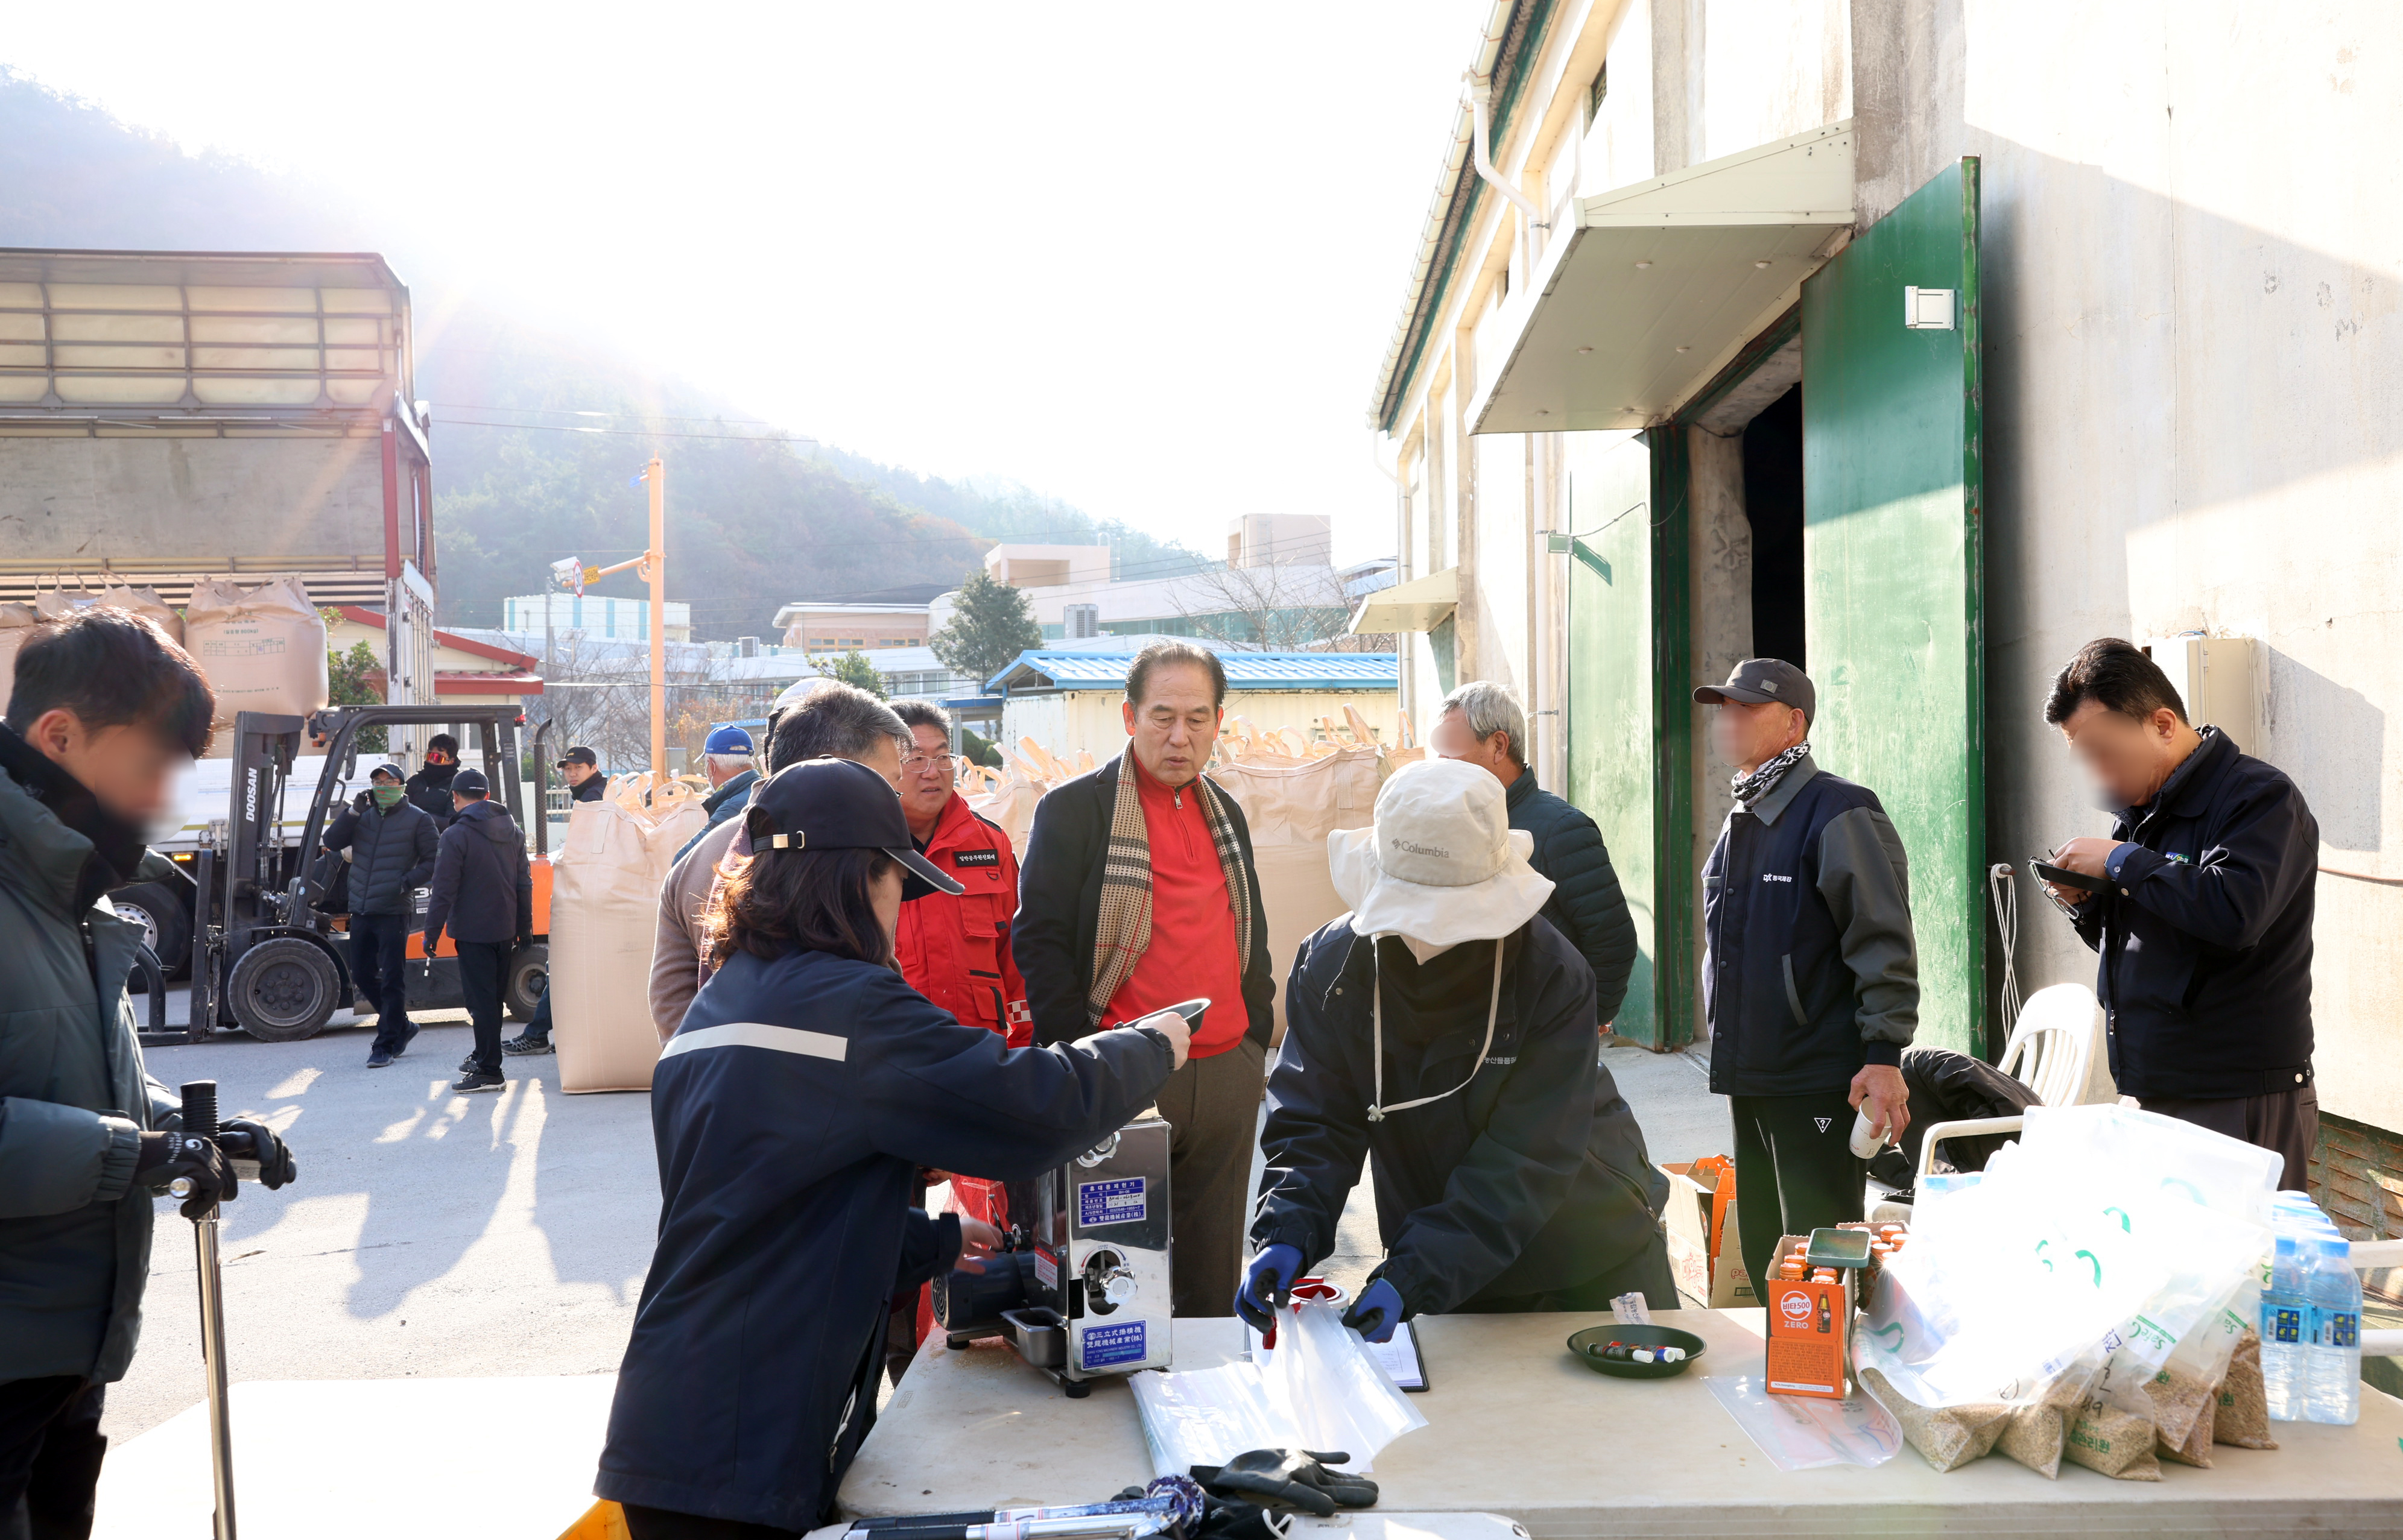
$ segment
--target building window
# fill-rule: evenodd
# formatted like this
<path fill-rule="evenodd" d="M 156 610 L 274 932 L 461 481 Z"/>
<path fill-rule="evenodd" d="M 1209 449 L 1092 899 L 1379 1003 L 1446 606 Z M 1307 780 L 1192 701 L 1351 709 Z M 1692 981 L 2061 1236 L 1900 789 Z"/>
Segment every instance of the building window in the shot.
<path fill-rule="evenodd" d="M 1595 75 L 1587 90 L 1587 111 L 1586 119 L 1589 126 L 1597 121 L 1607 94 L 1607 63 L 1606 59 Z"/>

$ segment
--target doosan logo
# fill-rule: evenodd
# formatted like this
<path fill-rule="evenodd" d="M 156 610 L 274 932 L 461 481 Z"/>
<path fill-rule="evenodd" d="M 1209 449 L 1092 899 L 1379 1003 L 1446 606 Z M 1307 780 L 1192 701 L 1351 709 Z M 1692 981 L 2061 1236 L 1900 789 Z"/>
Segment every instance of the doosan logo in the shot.
<path fill-rule="evenodd" d="M 1782 1315 L 1792 1324 L 1805 1324 L 1811 1319 L 1813 1309 L 1811 1298 L 1806 1293 L 1798 1290 L 1786 1292 L 1780 1296 L 1779 1308 Z"/>

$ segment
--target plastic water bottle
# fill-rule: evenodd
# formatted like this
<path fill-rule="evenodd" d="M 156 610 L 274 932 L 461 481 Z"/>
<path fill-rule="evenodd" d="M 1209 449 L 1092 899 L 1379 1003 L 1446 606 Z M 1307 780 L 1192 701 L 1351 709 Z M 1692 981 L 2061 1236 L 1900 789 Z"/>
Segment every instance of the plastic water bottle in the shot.
<path fill-rule="evenodd" d="M 2360 1371 L 2359 1322 L 2362 1299 L 2358 1275 L 2350 1261 L 2349 1243 L 2343 1240 L 2320 1239 L 2313 1250 L 2307 1275 L 2312 1336 L 2305 1356 L 2308 1363 L 2304 1420 L 2322 1423 L 2353 1425 L 2358 1419 Z"/>
<path fill-rule="evenodd" d="M 2306 1375 L 2305 1351 L 2310 1340 L 2310 1303 L 2307 1296 L 2303 1240 L 2284 1228 L 2276 1235 L 2271 1282 L 2261 1294 L 2259 1327 L 2261 1366 L 2269 1414 L 2272 1421 L 2297 1422 L 2305 1420 Z"/>

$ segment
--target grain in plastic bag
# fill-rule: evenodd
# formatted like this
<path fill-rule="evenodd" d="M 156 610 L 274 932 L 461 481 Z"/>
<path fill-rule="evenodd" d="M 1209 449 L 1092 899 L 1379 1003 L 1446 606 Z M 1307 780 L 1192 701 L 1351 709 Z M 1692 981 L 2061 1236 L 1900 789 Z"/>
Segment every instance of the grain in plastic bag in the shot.
<path fill-rule="evenodd" d="M 1261 1374 L 1271 1406 L 1297 1431 L 1299 1448 L 1349 1452 L 1349 1470 L 1367 1473 L 1376 1453 L 1401 1435 L 1425 1425 L 1425 1422 L 1368 1353 L 1357 1332 L 1341 1325 L 1340 1303 L 1298 1302 L 1283 1324 L 1276 1349 L 1262 1353 Z"/>

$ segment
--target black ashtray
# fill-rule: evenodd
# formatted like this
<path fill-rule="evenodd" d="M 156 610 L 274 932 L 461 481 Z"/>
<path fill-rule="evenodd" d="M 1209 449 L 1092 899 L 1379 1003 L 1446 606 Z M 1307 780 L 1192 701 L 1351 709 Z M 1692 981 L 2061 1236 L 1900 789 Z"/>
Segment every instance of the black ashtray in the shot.
<path fill-rule="evenodd" d="M 1611 1323 L 1580 1330 L 1568 1339 L 1567 1346 L 1582 1362 L 1601 1372 L 1618 1377 L 1638 1379 L 1662 1379 L 1679 1374 L 1704 1353 L 1706 1345 L 1701 1337 L 1680 1329 L 1657 1325 Z M 1651 1348 L 1676 1347 L 1687 1354 L 1681 1361 L 1645 1363 L 1606 1359 L 1602 1353 L 1615 1341 L 1629 1347 Z"/>

